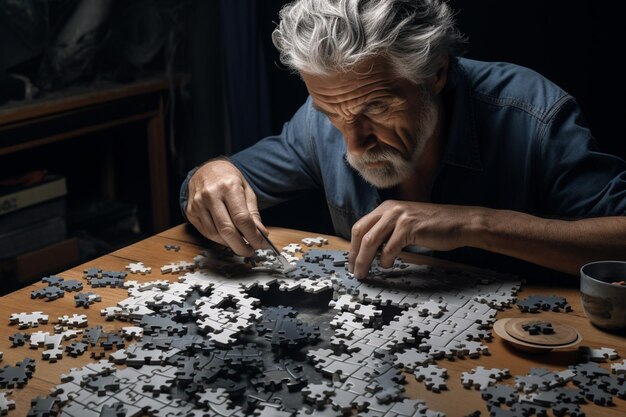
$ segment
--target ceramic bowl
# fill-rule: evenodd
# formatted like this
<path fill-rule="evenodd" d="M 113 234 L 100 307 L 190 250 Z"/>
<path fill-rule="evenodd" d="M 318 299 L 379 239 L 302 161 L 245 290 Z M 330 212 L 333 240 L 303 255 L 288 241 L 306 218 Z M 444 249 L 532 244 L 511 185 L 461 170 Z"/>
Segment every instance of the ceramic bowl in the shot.
<path fill-rule="evenodd" d="M 580 269 L 580 287 L 582 304 L 585 314 L 594 325 L 607 329 L 626 329 L 626 285 L 618 285 L 613 282 L 626 281 L 626 262 L 620 261 L 599 261 L 586 264 Z"/>

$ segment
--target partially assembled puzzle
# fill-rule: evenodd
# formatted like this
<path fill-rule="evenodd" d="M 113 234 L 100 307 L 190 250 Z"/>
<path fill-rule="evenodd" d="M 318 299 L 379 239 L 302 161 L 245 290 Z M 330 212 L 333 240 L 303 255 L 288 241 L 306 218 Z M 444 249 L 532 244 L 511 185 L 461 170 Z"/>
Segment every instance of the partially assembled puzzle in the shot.
<path fill-rule="evenodd" d="M 411 264 L 398 259 L 391 268 L 384 269 L 374 262 L 367 280 L 357 280 L 347 271 L 347 252 L 319 249 L 327 242 L 322 238 L 302 239 L 308 250 L 294 243 L 282 249 L 296 268 L 285 275 L 269 252 L 260 250 L 252 260 L 234 256 L 229 252 L 204 252 L 193 259 L 154 268 L 135 261 L 123 271 L 84 270 L 85 284 L 94 287 L 111 287 L 129 294 L 115 306 L 101 307 L 103 319 L 125 322 L 120 332 L 108 332 L 79 313 L 56 318 L 54 332 L 25 331 L 53 320 L 42 311 L 14 314 L 8 319 L 20 329 L 9 337 L 14 347 L 44 348 L 41 358 L 53 362 L 66 355 L 74 357 L 89 353 L 95 362 L 64 375 L 48 397 L 33 399 L 29 416 L 59 415 L 71 417 L 126 416 L 339 416 L 356 412 L 363 416 L 441 416 L 445 414 L 430 409 L 425 401 L 405 398 L 404 385 L 409 374 L 435 393 L 447 389 L 446 359 L 486 356 L 497 311 L 514 305 L 521 284 L 516 277 L 487 271 L 472 272 Z M 528 415 L 528 408 L 548 408 L 574 416 L 579 402 L 586 398 L 604 406 L 612 395 L 623 396 L 624 364 L 613 363 L 614 376 L 593 362 L 556 375 L 540 369 L 516 380 L 516 387 L 496 385 L 511 376 L 507 370 L 478 368 L 462 376 L 465 387 L 480 389 L 493 415 Z M 22 388 L 35 371 L 33 360 L 27 359 L 0 369 L 0 388 Z M 45 277 L 46 288 L 33 292 L 33 298 L 57 299 L 66 291 L 82 291 L 84 283 L 66 281 L 60 277 Z M 177 279 L 138 282 L 128 278 L 134 274 L 152 274 L 152 270 L 175 275 Z M 88 308 L 101 298 L 92 292 L 78 292 L 75 306 Z M 589 359 L 616 359 L 615 352 L 586 350 Z M 5 414 L 14 406 L 10 399 L 1 392 L 0 411 Z M 522 401 L 525 413 L 514 414 L 512 404 Z M 564 384 L 579 377 L 579 388 L 563 388 Z M 548 325 L 536 326 L 527 331 L 548 333 Z M 179 250 L 179 245 L 168 245 L 165 250 Z M 533 302 L 540 310 L 545 300 Z"/>

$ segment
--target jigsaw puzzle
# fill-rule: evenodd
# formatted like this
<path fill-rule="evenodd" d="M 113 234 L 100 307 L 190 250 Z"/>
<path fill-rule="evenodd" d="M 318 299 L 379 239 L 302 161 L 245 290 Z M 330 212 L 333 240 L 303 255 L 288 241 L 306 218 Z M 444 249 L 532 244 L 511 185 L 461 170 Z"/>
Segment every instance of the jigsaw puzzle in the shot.
<path fill-rule="evenodd" d="M 271 255 L 260 250 L 255 258 L 246 260 L 225 252 L 204 252 L 191 262 L 177 261 L 159 268 L 162 274 L 177 274 L 170 279 L 140 283 L 126 279 L 126 272 L 141 273 L 148 267 L 138 261 L 120 272 L 91 268 L 84 271 L 84 278 L 92 287 L 107 286 L 112 291 L 126 291 L 128 296 L 116 305 L 100 309 L 105 319 L 126 322 L 119 332 L 105 331 L 100 325 L 90 327 L 84 315 L 76 314 L 59 317 L 54 336 L 47 332 L 15 333 L 11 340 L 14 346 L 46 347 L 41 356 L 51 361 L 86 354 L 107 359 L 71 371 L 47 397 L 34 399 L 29 416 L 61 411 L 65 416 L 137 416 L 146 414 L 181 416 L 338 416 L 358 411 L 358 415 L 394 417 L 444 415 L 429 409 L 425 401 L 405 399 L 404 386 L 408 374 L 434 392 L 447 389 L 447 373 L 443 360 L 487 355 L 497 310 L 513 305 L 521 283 L 515 277 L 488 272 L 453 271 L 396 261 L 391 268 L 383 269 L 374 262 L 367 280 L 356 280 L 347 270 L 347 252 L 315 249 L 304 252 L 298 244 L 283 247 L 296 269 L 286 275 L 275 269 Z M 463 375 L 464 386 L 479 389 L 493 415 L 527 415 L 548 410 L 575 415 L 581 397 L 600 405 L 612 404 L 612 395 L 624 395 L 616 379 L 623 373 L 623 364 L 615 364 L 614 374 L 591 363 L 560 373 L 537 369 L 517 378 L 515 387 L 496 384 L 509 376 L 508 370 L 477 368 Z M 0 387 L 23 386 L 35 371 L 28 361 L 0 369 Z M 12 314 L 10 321 L 21 326 L 37 325 L 43 318 L 43 312 Z M 529 309 L 551 309 L 551 302 L 563 309 L 563 302 L 546 297 L 531 300 Z M 88 306 L 100 297 L 92 293 L 75 294 L 77 306 Z M 590 351 L 589 358 L 615 358 L 609 350 Z M 60 288 L 65 280 L 59 277 L 46 277 L 46 285 Z M 308 246 L 326 244 L 324 238 L 301 241 Z M 564 386 L 571 381 L 586 387 L 578 390 Z M 549 326 L 537 326 L 528 331 L 545 333 Z"/>
<path fill-rule="evenodd" d="M 615 395 L 622 399 L 626 398 L 626 387 L 623 380 L 595 363 L 587 363 L 574 364 L 567 370 L 558 372 L 540 368 L 534 368 L 526 375 L 515 376 L 515 386 L 505 385 L 496 385 L 487 387 L 481 391 L 482 395 L 492 416 L 511 416 L 546 415 L 551 410 L 555 416 L 577 416 L 582 417 L 586 414 L 581 410 L 580 405 L 589 402 L 599 406 L 609 406 L 614 404 L 613 399 Z"/>

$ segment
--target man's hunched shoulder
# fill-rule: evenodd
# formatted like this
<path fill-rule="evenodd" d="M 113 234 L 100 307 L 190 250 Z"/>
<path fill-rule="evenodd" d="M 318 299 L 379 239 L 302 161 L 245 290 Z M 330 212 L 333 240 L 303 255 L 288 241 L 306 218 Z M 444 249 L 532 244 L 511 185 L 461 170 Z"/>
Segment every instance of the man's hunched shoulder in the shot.
<path fill-rule="evenodd" d="M 555 106 L 567 99 L 572 98 L 564 90 L 544 76 L 531 69 L 516 64 L 503 62 L 485 62 L 462 58 L 458 58 L 458 67 L 465 78 L 473 99 L 494 105 L 505 106 L 514 106 L 531 113 L 538 117 L 542 117 L 551 113 Z"/>

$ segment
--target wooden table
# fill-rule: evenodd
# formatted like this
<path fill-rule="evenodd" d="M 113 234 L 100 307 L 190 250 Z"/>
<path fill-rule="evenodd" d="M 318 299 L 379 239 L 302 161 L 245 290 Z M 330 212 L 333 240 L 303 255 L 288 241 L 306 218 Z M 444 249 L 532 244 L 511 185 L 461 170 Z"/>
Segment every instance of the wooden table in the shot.
<path fill-rule="evenodd" d="M 43 287 L 40 282 L 2 297 L 0 304 L 0 316 L 4 321 L 0 349 L 4 354 L 2 365 L 13 365 L 27 356 L 37 361 L 37 367 L 33 377 L 23 389 L 14 388 L 12 397 L 18 407 L 8 415 L 21 416 L 27 413 L 31 398 L 48 395 L 53 386 L 60 384 L 60 375 L 92 361 L 88 354 L 74 358 L 67 356 L 52 365 L 41 359 L 41 350 L 31 350 L 26 346 L 12 348 L 8 336 L 19 330 L 9 324 L 9 316 L 15 312 L 42 311 L 50 316 L 49 325 L 42 325 L 37 329 L 26 329 L 29 333 L 36 330 L 53 331 L 53 324 L 60 315 L 87 314 L 90 327 L 101 323 L 107 332 L 127 326 L 125 322 L 107 322 L 99 314 L 101 308 L 112 306 L 128 296 L 125 289 L 93 289 L 102 297 L 102 301 L 87 309 L 75 308 L 72 293 L 51 302 L 30 299 L 30 291 Z M 452 417 L 464 415 L 475 410 L 480 410 L 484 416 L 488 415 L 484 402 L 480 397 L 479 391 L 465 389 L 460 382 L 460 374 L 478 366 L 504 368 L 510 369 L 512 375 L 525 375 L 533 366 L 561 370 L 577 361 L 577 348 L 541 355 L 522 354 L 512 349 L 494 334 L 494 340 L 488 344 L 491 355 L 478 358 L 450 361 L 443 359 L 437 363 L 448 370 L 448 390 L 438 394 L 428 391 L 409 374 L 407 378 L 406 392 L 412 398 L 424 398 L 431 409 L 445 412 Z M 206 242 L 190 231 L 187 225 L 180 225 L 132 245 L 59 274 L 66 279 L 81 279 L 84 268 L 96 267 L 108 270 L 123 270 L 128 263 L 140 261 L 152 268 L 152 273 L 144 276 L 134 275 L 128 279 L 151 281 L 158 279 L 176 280 L 177 276 L 159 274 L 160 267 L 168 263 L 183 260 L 189 261 L 201 251 Z M 604 332 L 592 326 L 582 312 L 578 290 L 530 285 L 524 287 L 518 297 L 523 298 L 530 294 L 560 295 L 566 297 L 574 311 L 570 313 L 542 312 L 539 317 L 543 319 L 557 318 L 561 322 L 574 326 L 583 336 L 583 344 L 594 348 L 607 347 L 617 350 L 622 358 L 626 355 L 625 337 Z M 615 397 L 617 407 L 602 407 L 591 404 L 580 406 L 587 416 L 623 416 L 626 411 L 626 402 Z M 270 227 L 272 240 L 280 247 L 312 235 L 311 233 Z M 445 266 L 454 265 L 448 262 L 413 254 L 404 254 L 402 258 L 409 262 Z M 349 243 L 339 238 L 328 236 L 330 249 L 348 249 Z M 516 307 L 498 313 L 498 318 L 523 316 Z M 164 244 L 179 244 L 181 248 L 180 252 L 165 251 Z"/>

